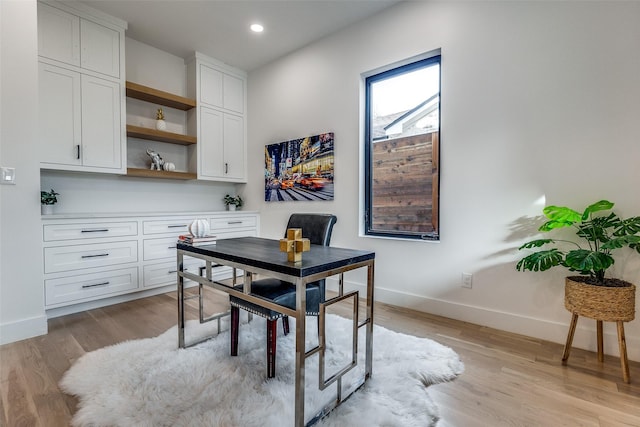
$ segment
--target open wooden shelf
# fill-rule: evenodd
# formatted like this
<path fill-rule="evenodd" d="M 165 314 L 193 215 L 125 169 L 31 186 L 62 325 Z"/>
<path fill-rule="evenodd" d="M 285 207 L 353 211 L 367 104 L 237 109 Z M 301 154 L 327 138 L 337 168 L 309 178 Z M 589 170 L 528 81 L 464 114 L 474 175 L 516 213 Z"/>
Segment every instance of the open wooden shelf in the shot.
<path fill-rule="evenodd" d="M 127 168 L 127 175 L 132 176 L 152 178 L 174 179 L 187 180 L 193 180 L 197 179 L 197 174 L 193 173 L 186 172 L 166 171 L 162 171 L 146 169 L 134 168 Z"/>
<path fill-rule="evenodd" d="M 196 106 L 196 101 L 192 99 L 176 95 L 152 88 L 128 81 L 126 83 L 126 96 L 144 101 L 158 104 L 185 111 L 192 109 Z"/>
<path fill-rule="evenodd" d="M 197 138 L 194 136 L 178 134 L 154 129 L 130 125 L 127 125 L 127 136 L 148 140 L 152 140 L 181 145 L 191 145 L 197 143 Z"/>

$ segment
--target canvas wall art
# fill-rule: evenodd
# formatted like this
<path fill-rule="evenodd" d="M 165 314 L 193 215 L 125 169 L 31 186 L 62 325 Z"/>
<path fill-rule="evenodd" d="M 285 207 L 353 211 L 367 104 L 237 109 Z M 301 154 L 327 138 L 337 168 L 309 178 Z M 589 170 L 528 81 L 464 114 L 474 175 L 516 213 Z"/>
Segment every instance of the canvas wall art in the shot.
<path fill-rule="evenodd" d="M 286 201 L 314 201 L 333 200 L 334 196 L 334 133 L 324 133 L 317 135 L 271 144 L 265 146 L 265 201 L 269 202 Z"/>

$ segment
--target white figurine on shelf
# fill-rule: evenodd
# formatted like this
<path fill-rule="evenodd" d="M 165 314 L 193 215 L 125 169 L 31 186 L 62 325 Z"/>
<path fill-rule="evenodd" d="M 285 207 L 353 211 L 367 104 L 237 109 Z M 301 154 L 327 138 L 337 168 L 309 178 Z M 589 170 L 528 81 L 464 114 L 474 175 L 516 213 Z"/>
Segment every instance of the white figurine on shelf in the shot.
<path fill-rule="evenodd" d="M 163 166 L 165 162 L 159 154 L 154 151 L 150 149 L 145 150 L 149 156 L 150 156 L 152 161 L 151 165 L 150 170 L 159 170 L 157 171 L 163 170 Z"/>
<path fill-rule="evenodd" d="M 175 164 L 171 162 L 165 162 L 163 166 L 163 169 L 166 171 L 175 171 Z"/>

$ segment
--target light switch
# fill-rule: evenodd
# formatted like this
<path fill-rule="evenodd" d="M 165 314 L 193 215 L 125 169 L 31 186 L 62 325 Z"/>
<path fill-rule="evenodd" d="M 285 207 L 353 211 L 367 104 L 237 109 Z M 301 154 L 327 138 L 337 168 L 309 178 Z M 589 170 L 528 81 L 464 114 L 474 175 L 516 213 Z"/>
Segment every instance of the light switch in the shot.
<path fill-rule="evenodd" d="M 9 185 L 15 185 L 15 168 L 5 167 L 1 167 L 1 179 L 0 184 Z"/>

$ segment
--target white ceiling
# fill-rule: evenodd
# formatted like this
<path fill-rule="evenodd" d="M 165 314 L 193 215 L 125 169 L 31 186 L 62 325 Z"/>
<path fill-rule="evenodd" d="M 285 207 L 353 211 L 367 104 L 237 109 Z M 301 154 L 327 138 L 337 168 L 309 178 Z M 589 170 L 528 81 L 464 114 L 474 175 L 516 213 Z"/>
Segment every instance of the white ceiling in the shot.
<path fill-rule="evenodd" d="M 374 14 L 398 2 L 398 0 L 281 0 L 277 1 L 261 0 L 85 0 L 84 3 L 128 22 L 127 36 L 136 40 L 183 58 L 187 57 L 198 51 L 235 67 L 248 71 L 255 69 L 321 38 Z M 259 22 L 266 28 L 262 34 L 251 33 L 248 28 L 253 22 Z"/>

